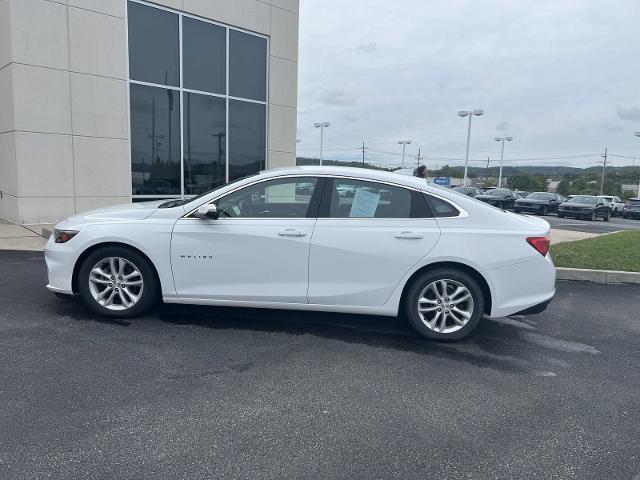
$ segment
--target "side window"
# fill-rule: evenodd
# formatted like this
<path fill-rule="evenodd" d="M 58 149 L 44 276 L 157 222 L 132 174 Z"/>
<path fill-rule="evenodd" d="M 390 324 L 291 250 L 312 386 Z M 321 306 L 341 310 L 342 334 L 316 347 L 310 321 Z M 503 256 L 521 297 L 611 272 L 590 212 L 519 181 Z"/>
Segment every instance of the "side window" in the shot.
<path fill-rule="evenodd" d="M 412 195 L 410 190 L 403 188 L 380 183 L 346 179 L 334 179 L 329 183 L 328 195 L 330 196 L 328 217 L 333 218 L 411 218 L 411 203 Z"/>
<path fill-rule="evenodd" d="M 457 217 L 460 213 L 453 205 L 445 201 L 433 196 L 429 195 L 425 195 L 434 217 L 438 218 L 449 217 Z"/>
<path fill-rule="evenodd" d="M 302 177 L 271 180 L 259 183 L 246 187 L 223 197 L 216 202 L 221 218 L 227 217 L 238 218 L 305 218 L 309 215 L 318 179 L 309 177 Z"/>

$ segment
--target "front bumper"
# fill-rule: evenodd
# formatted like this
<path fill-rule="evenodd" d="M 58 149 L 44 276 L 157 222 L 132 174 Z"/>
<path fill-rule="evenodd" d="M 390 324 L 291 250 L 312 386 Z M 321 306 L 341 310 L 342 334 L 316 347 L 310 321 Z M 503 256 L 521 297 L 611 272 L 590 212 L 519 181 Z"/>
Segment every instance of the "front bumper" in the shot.
<path fill-rule="evenodd" d="M 559 215 L 563 215 L 567 217 L 579 218 L 580 217 L 589 216 L 591 215 L 593 211 L 591 210 L 580 211 L 572 210 L 559 210 L 558 213 Z"/>
<path fill-rule="evenodd" d="M 53 241 L 53 236 L 51 236 L 45 246 L 44 253 L 47 269 L 48 280 L 47 289 L 53 292 L 69 295 L 73 295 L 72 281 L 74 268 L 76 260 L 76 251 L 67 244 L 58 244 Z"/>
<path fill-rule="evenodd" d="M 544 205 L 527 205 L 517 204 L 517 202 L 514 206 L 514 209 L 520 211 L 532 213 L 540 213 L 544 210 Z"/>
<path fill-rule="evenodd" d="M 625 210 L 624 212 L 623 210 L 623 214 L 626 218 L 635 219 L 640 219 L 640 211 L 631 211 Z"/>

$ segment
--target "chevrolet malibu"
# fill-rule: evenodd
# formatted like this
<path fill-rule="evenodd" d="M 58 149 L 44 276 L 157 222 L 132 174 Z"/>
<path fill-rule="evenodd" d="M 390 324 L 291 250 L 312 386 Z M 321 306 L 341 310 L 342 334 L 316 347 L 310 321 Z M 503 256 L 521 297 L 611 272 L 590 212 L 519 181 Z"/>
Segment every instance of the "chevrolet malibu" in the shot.
<path fill-rule="evenodd" d="M 447 189 L 430 186 L 423 179 L 370 170 L 330 167 L 300 167 L 268 171 L 231 183 L 195 198 L 130 204 L 96 210 L 68 218 L 57 225 L 44 250 L 48 271 L 48 289 L 60 295 L 79 295 L 89 309 L 102 316 L 128 318 L 140 315 L 159 301 L 170 303 L 325 311 L 394 316 L 402 314 L 423 337 L 439 340 L 458 340 L 469 334 L 485 316 L 496 317 L 543 311 L 555 294 L 555 269 L 549 256 L 549 224 L 542 219 L 509 213 Z"/>

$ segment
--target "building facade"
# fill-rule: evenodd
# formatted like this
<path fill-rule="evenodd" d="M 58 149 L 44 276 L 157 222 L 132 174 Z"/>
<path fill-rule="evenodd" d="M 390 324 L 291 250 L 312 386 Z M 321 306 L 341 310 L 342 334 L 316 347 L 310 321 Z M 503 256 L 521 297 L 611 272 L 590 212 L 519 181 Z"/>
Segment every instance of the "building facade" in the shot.
<path fill-rule="evenodd" d="M 199 194 L 224 183 L 266 168 L 295 165 L 299 0 L 59 0 L 0 0 L 0 218 L 18 223 L 49 223 L 81 211 L 119 203 Z"/>

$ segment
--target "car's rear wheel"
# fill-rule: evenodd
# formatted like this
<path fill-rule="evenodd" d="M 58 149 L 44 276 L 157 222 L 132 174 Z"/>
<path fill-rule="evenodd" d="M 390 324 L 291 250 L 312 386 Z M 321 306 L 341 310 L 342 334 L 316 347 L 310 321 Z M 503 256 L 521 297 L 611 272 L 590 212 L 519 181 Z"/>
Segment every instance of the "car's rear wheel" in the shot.
<path fill-rule="evenodd" d="M 589 219 L 589 220 L 593 222 L 597 220 L 597 216 L 595 211 L 593 211 L 590 216 Z"/>
<path fill-rule="evenodd" d="M 440 341 L 455 341 L 464 338 L 476 328 L 484 312 L 484 298 L 483 293 L 477 281 L 470 275 L 462 271 L 454 269 L 439 269 L 421 275 L 411 284 L 405 296 L 404 305 L 404 312 L 411 326 L 419 333 L 426 338 Z"/>
<path fill-rule="evenodd" d="M 132 318 L 140 315 L 152 307 L 156 302 L 159 296 L 159 283 L 152 265 L 144 256 L 134 250 L 123 247 L 114 246 L 101 248 L 88 255 L 79 269 L 78 284 L 79 293 L 86 306 L 95 313 L 104 316 L 122 318 Z"/>
<path fill-rule="evenodd" d="M 607 222 L 610 220 L 610 214 L 611 213 L 607 212 L 604 217 L 603 219 L 606 223 Z"/>

